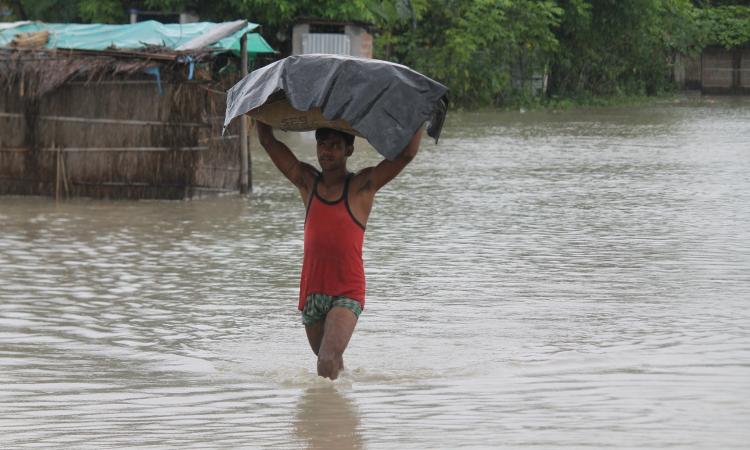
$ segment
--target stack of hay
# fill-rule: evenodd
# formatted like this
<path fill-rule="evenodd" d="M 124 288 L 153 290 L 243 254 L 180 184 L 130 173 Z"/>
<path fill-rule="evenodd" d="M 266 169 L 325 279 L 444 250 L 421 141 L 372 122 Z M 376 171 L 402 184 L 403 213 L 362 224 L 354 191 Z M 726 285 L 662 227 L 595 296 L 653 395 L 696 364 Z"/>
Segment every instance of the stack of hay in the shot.
<path fill-rule="evenodd" d="M 32 49 L 41 48 L 45 46 L 49 38 L 49 32 L 45 30 L 46 31 L 30 32 L 20 33 L 16 35 L 10 44 L 11 47 L 16 48 L 27 48 Z"/>

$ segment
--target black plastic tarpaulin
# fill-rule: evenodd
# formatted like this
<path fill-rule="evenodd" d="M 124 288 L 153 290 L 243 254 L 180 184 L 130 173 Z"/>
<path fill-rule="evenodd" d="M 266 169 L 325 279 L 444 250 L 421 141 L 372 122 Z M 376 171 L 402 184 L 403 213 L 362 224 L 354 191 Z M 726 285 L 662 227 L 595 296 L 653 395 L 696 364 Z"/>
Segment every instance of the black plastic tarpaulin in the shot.
<path fill-rule="evenodd" d="M 228 91 L 227 106 L 224 124 L 225 129 L 233 119 L 262 106 L 275 93 L 283 91 L 290 105 L 296 110 L 303 111 L 319 108 L 326 120 L 343 119 L 360 135 L 367 139 L 378 152 L 388 159 L 395 159 L 421 125 L 427 122 L 427 134 L 438 141 L 447 111 L 447 87 L 405 66 L 380 60 L 359 58 L 337 55 L 312 54 L 290 56 L 254 71 L 240 81 Z"/>

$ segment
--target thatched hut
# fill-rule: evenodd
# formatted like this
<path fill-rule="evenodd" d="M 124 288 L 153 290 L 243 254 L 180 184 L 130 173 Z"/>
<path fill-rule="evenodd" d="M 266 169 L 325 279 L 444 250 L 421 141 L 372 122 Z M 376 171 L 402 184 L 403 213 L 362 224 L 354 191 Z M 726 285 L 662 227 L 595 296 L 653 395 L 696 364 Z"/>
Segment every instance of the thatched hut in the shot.
<path fill-rule="evenodd" d="M 240 151 L 240 124 L 221 135 L 226 92 L 241 76 L 239 41 L 258 25 L 243 23 L 239 24 L 183 24 L 178 38 L 171 26 L 154 22 L 131 25 L 80 25 L 28 24 L 0 33 L 0 194 L 78 196 L 105 198 L 190 198 L 208 193 L 235 192 L 240 189 L 241 160 Z M 258 34 L 251 34 L 248 49 L 251 57 L 261 53 L 273 52 Z M 81 27 L 89 27 L 90 35 L 83 39 Z"/>

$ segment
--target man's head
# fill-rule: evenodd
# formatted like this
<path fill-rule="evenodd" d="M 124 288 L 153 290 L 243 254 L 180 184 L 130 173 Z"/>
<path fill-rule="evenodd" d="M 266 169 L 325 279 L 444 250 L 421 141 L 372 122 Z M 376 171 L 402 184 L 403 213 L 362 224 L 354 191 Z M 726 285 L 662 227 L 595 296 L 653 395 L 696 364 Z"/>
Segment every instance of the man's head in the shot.
<path fill-rule="evenodd" d="M 329 128 L 321 128 L 316 130 L 315 134 L 317 145 L 317 152 L 318 160 L 323 170 L 334 170 L 343 165 L 345 167 L 347 158 L 353 153 L 353 145 L 355 136 L 341 131 Z"/>
<path fill-rule="evenodd" d="M 355 136 L 345 132 L 330 128 L 318 128 L 315 133 L 316 141 L 329 138 L 329 137 L 338 136 L 342 138 L 347 146 L 353 146 Z"/>

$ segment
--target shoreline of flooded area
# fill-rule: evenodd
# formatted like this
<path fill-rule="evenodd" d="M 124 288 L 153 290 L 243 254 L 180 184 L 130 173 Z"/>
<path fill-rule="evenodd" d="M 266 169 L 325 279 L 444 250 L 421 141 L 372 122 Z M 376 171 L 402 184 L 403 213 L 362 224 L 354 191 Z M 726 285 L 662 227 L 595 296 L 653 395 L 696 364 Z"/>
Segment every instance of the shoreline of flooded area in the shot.
<path fill-rule="evenodd" d="M 744 448 L 750 436 L 743 422 L 750 412 L 750 196 L 750 101 L 710 98 L 635 106 L 557 111 L 451 113 L 438 146 L 426 139 L 415 161 L 377 196 L 365 239 L 364 258 L 368 284 L 367 303 L 345 357 L 347 372 L 335 384 L 320 380 L 296 308 L 305 210 L 298 193 L 253 145 L 253 195 L 189 201 L 108 201 L 77 199 L 61 202 L 39 197 L 0 197 L 0 410 L 3 448 L 46 446 L 96 449 L 104 446 L 288 448 L 581 448 Z M 278 133 L 306 162 L 315 162 L 311 136 Z M 376 152 L 359 142 L 349 168 L 356 169 L 377 163 Z"/>

